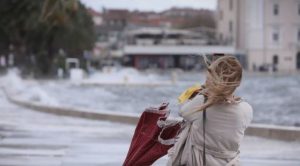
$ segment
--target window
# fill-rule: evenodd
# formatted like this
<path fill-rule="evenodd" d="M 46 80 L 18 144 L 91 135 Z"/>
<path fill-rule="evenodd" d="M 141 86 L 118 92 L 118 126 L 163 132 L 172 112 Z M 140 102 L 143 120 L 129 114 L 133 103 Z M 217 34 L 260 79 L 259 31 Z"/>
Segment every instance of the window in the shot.
<path fill-rule="evenodd" d="M 280 62 L 279 61 L 278 55 L 274 55 L 273 58 L 273 64 L 276 65 Z"/>
<path fill-rule="evenodd" d="M 278 70 L 279 59 L 278 55 L 274 55 L 273 58 L 273 64 L 272 69 L 273 67 L 273 72 L 279 71 Z"/>
<path fill-rule="evenodd" d="M 279 33 L 280 32 L 277 31 L 273 32 L 272 36 L 273 42 L 278 42 L 279 40 Z"/>
<path fill-rule="evenodd" d="M 233 9 L 233 0 L 229 0 L 229 8 L 231 12 Z"/>
<path fill-rule="evenodd" d="M 296 65 L 298 70 L 300 69 L 300 52 L 297 53 L 296 61 Z"/>
<path fill-rule="evenodd" d="M 231 21 L 229 21 L 229 32 L 232 33 L 233 31 L 233 22 Z"/>
<path fill-rule="evenodd" d="M 279 4 L 274 4 L 273 9 L 273 13 L 275 16 L 279 15 Z"/>
<path fill-rule="evenodd" d="M 300 27 L 298 30 L 298 42 L 300 42 Z"/>

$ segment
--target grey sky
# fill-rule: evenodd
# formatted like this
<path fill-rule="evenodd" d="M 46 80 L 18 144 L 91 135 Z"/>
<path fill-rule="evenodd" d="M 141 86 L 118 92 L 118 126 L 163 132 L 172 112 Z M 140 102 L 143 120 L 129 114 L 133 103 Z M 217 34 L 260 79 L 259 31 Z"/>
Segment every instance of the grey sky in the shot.
<path fill-rule="evenodd" d="M 83 2 L 86 6 L 91 7 L 96 10 L 100 10 L 104 7 L 109 8 L 120 8 L 124 9 L 125 8 L 131 10 L 139 9 L 140 10 L 145 10 L 149 11 L 152 10 L 157 11 L 161 11 L 167 9 L 171 7 L 185 7 L 200 8 L 215 9 L 216 7 L 217 0 L 81 0 L 79 1 Z"/>

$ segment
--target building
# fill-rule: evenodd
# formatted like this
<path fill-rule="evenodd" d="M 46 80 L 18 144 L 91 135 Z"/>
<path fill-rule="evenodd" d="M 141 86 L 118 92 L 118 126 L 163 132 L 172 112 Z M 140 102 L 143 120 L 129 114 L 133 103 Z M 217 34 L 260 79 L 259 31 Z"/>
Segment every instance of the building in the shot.
<path fill-rule="evenodd" d="M 253 71 L 258 70 L 269 70 L 286 72 L 290 72 L 300 70 L 300 0 L 218 0 L 218 11 L 217 20 L 218 24 L 217 27 L 218 37 L 222 44 L 227 45 L 232 45 L 243 54 L 247 55 L 248 63 L 248 68 Z"/>
<path fill-rule="evenodd" d="M 139 11 L 137 10 L 130 13 L 129 26 L 132 27 L 170 27 L 171 24 L 170 21 L 162 17 L 160 13 L 155 12 Z"/>
<path fill-rule="evenodd" d="M 208 11 L 211 12 L 210 10 L 201 9 L 185 8 L 178 8 L 174 7 L 174 8 L 169 9 L 162 12 L 161 14 L 166 17 L 177 17 L 192 18 L 202 14 L 207 14 Z"/>
<path fill-rule="evenodd" d="M 94 10 L 95 9 L 89 8 L 88 9 L 88 13 L 90 14 L 95 25 L 96 26 L 101 26 L 103 23 L 103 18 L 102 13 L 99 12 Z"/>
<path fill-rule="evenodd" d="M 172 68 L 181 68 L 187 70 L 195 69 L 199 69 L 203 68 L 203 58 L 199 55 L 207 54 L 222 53 L 226 53 L 235 54 L 235 50 L 231 47 L 221 46 L 209 46 L 208 44 L 209 40 L 206 35 L 205 35 L 191 31 L 183 30 L 160 28 L 142 28 L 126 32 L 127 43 L 124 47 L 123 52 L 125 56 L 126 62 L 127 65 L 132 66 L 138 69 L 157 68 L 163 69 Z"/>
<path fill-rule="evenodd" d="M 169 27 L 178 28 L 186 28 L 203 26 L 210 27 L 214 27 L 215 22 L 214 18 L 215 12 L 211 10 L 204 9 L 184 8 L 177 8 L 175 7 L 161 12 L 161 17 L 164 18 L 169 21 L 171 26 Z"/>
<path fill-rule="evenodd" d="M 123 35 L 124 31 L 128 25 L 128 21 L 130 16 L 130 11 L 123 9 L 105 9 L 101 12 L 99 12 L 89 9 L 89 12 L 93 19 L 95 25 L 95 29 L 97 37 L 97 40 L 93 49 L 92 57 L 90 59 L 95 66 L 100 67 L 107 64 L 111 65 L 114 58 L 120 61 L 122 54 L 120 53 L 120 49 L 123 43 Z"/>
<path fill-rule="evenodd" d="M 101 33 L 100 29 L 104 22 L 102 13 L 98 12 L 91 8 L 90 9 L 89 7 L 88 12 L 92 18 L 92 19 L 94 23 L 95 32 L 97 37 L 97 40 L 92 51 L 92 60 L 99 59 L 101 54 L 103 54 L 103 50 L 104 48 L 100 42 L 99 41 L 100 36 L 101 38 Z"/>
<path fill-rule="evenodd" d="M 103 23 L 101 27 L 99 27 L 99 31 L 101 35 L 99 37 L 99 41 L 108 42 L 112 44 L 112 43 L 116 43 L 120 37 L 123 31 L 126 27 L 128 23 L 129 15 L 129 11 L 124 9 L 103 9 L 102 13 L 103 17 Z"/>
<path fill-rule="evenodd" d="M 94 21 L 97 34 L 97 41 L 95 45 L 91 59 L 92 63 L 99 67 L 113 64 L 120 63 L 124 60 L 127 65 L 133 66 L 139 69 L 154 68 L 179 68 L 188 69 L 201 68 L 198 61 L 203 59 L 198 55 L 208 48 L 204 46 L 216 44 L 214 28 L 206 26 L 207 20 L 212 20 L 214 12 L 209 10 L 185 8 L 173 8 L 162 12 L 144 11 L 131 11 L 120 9 L 103 9 L 101 13 L 91 10 L 89 12 L 92 16 Z M 209 47 L 212 50 L 207 52 L 212 52 L 213 48 Z M 175 29 L 175 27 L 180 29 Z"/>

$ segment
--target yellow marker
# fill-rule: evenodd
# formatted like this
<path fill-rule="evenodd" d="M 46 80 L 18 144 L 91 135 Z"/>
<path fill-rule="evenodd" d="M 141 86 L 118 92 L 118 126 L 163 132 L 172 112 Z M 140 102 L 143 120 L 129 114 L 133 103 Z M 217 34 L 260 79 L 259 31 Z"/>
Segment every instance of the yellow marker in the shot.
<path fill-rule="evenodd" d="M 201 85 L 199 84 L 197 84 L 185 90 L 178 98 L 179 103 L 181 104 L 183 103 L 190 98 L 193 93 L 197 90 L 201 89 Z"/>

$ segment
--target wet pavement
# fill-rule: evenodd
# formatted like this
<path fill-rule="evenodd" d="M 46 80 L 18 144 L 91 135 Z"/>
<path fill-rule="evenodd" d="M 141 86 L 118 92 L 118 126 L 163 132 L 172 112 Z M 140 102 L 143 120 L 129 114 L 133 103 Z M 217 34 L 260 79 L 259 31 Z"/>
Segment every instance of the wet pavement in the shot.
<path fill-rule="evenodd" d="M 120 166 L 124 160 L 134 128 L 133 126 L 115 123 L 85 120 L 73 118 L 63 117 L 36 112 L 16 106 L 8 102 L 2 92 L 0 92 L 0 166 L 103 166 Z M 284 165 L 289 166 L 300 166 L 300 150 L 300 142 L 287 142 L 262 139 L 260 138 L 246 137 L 241 149 L 242 153 L 241 158 L 243 165 L 248 166 L 269 166 L 280 166 Z M 167 157 L 164 157 L 153 165 L 165 165 Z"/>
<path fill-rule="evenodd" d="M 126 153 L 128 146 L 134 127 L 132 126 L 107 122 L 101 122 L 62 117 L 46 114 L 36 112 L 13 105 L 7 101 L 2 93 L 0 93 L 0 166 L 84 166 L 107 165 L 121 165 Z"/>

